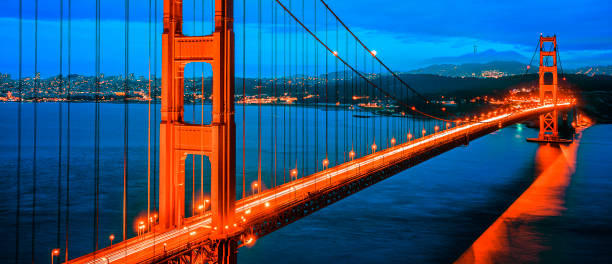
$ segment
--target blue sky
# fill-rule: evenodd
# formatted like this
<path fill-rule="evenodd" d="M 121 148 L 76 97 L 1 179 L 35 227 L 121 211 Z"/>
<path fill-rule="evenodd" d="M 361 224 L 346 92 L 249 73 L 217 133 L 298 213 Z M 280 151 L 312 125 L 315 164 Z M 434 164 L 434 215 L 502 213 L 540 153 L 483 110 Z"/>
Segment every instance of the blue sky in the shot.
<path fill-rule="evenodd" d="M 612 12 L 612 2 L 608 1 L 419 1 L 363 0 L 328 0 L 328 4 L 371 48 L 377 50 L 380 58 L 396 71 L 404 71 L 426 66 L 424 62 L 431 58 L 459 56 L 473 51 L 473 46 L 477 45 L 479 50 L 513 51 L 530 58 L 540 34 L 557 34 L 564 67 L 571 68 L 589 65 L 612 65 L 612 20 L 608 17 Z M 103 0 L 101 5 L 102 27 L 101 71 L 108 74 L 122 74 L 124 66 L 124 0 Z M 94 72 L 94 0 L 76 1 L 72 2 L 72 72 L 90 74 Z M 57 74 L 59 70 L 59 0 L 39 1 L 38 71 L 47 76 Z M 288 42 L 301 43 L 301 35 L 282 34 L 296 25 L 284 23 L 283 11 L 271 0 L 262 0 L 262 75 L 271 75 L 272 41 L 276 35 L 276 53 L 292 50 L 282 48 Z M 149 63 L 149 0 L 130 0 L 130 71 L 140 75 L 148 75 Z M 243 28 L 242 1 L 238 0 L 235 4 L 237 75 L 242 75 L 242 44 L 246 45 L 246 75 L 254 76 L 258 75 L 258 1 L 247 1 L 246 26 L 246 42 L 242 37 Z M 0 72 L 16 75 L 18 66 L 18 0 L 0 0 L 3 6 L 0 10 L 1 35 L 0 48 L 6 52 L 0 64 Z M 323 7 L 319 2 L 317 6 L 317 35 L 323 39 L 326 33 L 329 45 L 352 64 L 363 65 L 353 54 L 353 43 L 344 40 L 345 31 L 338 31 L 339 41 L 335 42 L 335 23 L 328 14 L 327 32 Z M 34 0 L 23 0 L 23 71 L 25 76 L 32 75 L 34 56 Z M 200 1 L 184 0 L 185 34 L 193 34 L 193 7 L 195 3 L 196 35 L 210 33 L 210 0 Z M 304 0 L 304 10 L 301 0 L 282 0 L 299 17 L 306 15 L 305 23 L 314 31 L 314 0 Z M 299 55 L 292 57 L 294 62 L 305 63 L 314 70 L 313 38 L 308 37 L 310 60 L 302 62 Z M 64 43 L 64 72 L 67 72 L 67 38 Z M 163 0 L 158 0 L 158 20 L 162 20 Z M 151 31 L 152 38 L 157 34 L 160 41 L 161 27 L 160 22 L 157 32 Z M 319 48 L 319 61 L 325 61 L 325 53 Z M 64 22 L 64 38 L 68 34 L 67 21 Z M 276 23 L 272 24 L 273 15 L 272 6 L 276 11 Z M 289 70 L 277 65 L 276 73 Z M 328 57 L 330 67 L 334 67 L 333 58 Z M 293 54 L 302 49 L 299 45 L 293 49 Z M 283 55 L 276 54 L 278 62 L 283 60 Z M 65 19 L 68 0 L 64 0 Z M 191 74 L 191 67 L 187 67 L 187 75 Z M 343 47 L 347 44 L 351 46 L 348 50 Z M 319 73 L 323 69 L 319 63 Z"/>

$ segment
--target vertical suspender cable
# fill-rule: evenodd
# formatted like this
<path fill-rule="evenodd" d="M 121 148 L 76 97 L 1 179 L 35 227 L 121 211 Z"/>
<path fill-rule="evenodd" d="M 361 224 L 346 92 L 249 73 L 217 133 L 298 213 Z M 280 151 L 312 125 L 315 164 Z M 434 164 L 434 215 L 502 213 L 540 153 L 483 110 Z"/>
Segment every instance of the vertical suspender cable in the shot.
<path fill-rule="evenodd" d="M 153 211 L 157 211 L 157 196 L 156 198 L 157 190 L 156 185 L 157 179 L 156 175 L 157 171 L 157 129 L 158 125 L 157 120 L 157 101 L 155 101 L 157 97 L 158 80 L 157 76 L 158 48 L 158 29 L 158 14 L 157 10 L 158 4 L 156 0 L 154 2 L 154 25 L 154 53 L 153 51 L 154 59 L 154 76 L 153 97 L 150 99 L 154 100 L 153 111 L 154 121 L 152 122 L 156 125 L 153 126 L 153 171 Z"/>
<path fill-rule="evenodd" d="M 69 248 L 68 244 L 69 240 L 69 229 L 70 223 L 69 219 L 70 213 L 70 168 L 71 146 L 71 142 L 70 138 L 71 134 L 71 87 L 72 84 L 71 79 L 71 0 L 68 0 L 68 53 L 67 82 L 67 123 L 66 136 L 67 140 L 66 145 L 66 196 L 65 206 L 66 208 L 65 217 L 65 262 L 68 262 L 69 256 Z"/>
<path fill-rule="evenodd" d="M 309 128 L 306 128 L 306 124 L 309 124 L 308 120 L 311 115 L 305 115 L 303 124 L 305 133 L 304 136 L 304 151 L 305 149 L 302 165 L 304 172 L 302 175 L 309 175 L 308 168 L 308 153 L 310 149 L 309 139 L 306 135 Z M 308 96 L 304 95 L 303 99 L 306 106 L 304 110 L 308 109 L 309 101 L 308 103 L 309 98 L 306 98 L 312 95 L 312 91 L 310 81 L 310 71 L 309 66 L 306 70 L 306 75 L 304 75 L 305 80 L 304 81 L 306 88 L 306 93 L 308 93 Z M 308 46 L 308 41 L 305 36 L 307 32 L 302 32 L 302 43 L 303 41 L 305 46 L 304 49 L 305 58 L 305 62 L 304 64 L 308 66 L 310 55 L 308 52 L 309 47 Z M 302 12 L 302 19 L 306 22 L 306 16 L 305 12 Z M 304 0 L 302 0 L 302 11 L 306 8 Z"/>
<path fill-rule="evenodd" d="M 99 181 L 100 177 L 99 156 L 99 147 L 100 130 L 99 126 L 100 120 L 100 107 L 99 103 L 100 85 L 100 52 L 101 33 L 100 0 L 96 0 L 96 30 L 95 67 L 95 111 L 94 116 L 95 122 L 94 149 L 94 215 L 93 236 L 94 260 L 95 258 L 95 254 L 98 248 L 99 238 Z"/>
<path fill-rule="evenodd" d="M 288 151 L 285 150 L 283 156 L 283 168 L 284 184 L 286 181 L 285 177 L 287 170 L 285 166 L 287 166 L 286 161 L 291 162 L 291 134 L 292 136 L 291 129 L 292 129 L 291 124 L 291 107 L 287 106 L 288 102 L 284 104 L 284 108 L 288 108 L 288 116 L 287 121 L 284 122 L 284 127 L 288 127 L 288 129 L 284 129 L 288 135 L 288 139 L 284 139 L 284 146 L 288 146 Z M 292 46 L 291 37 L 291 22 L 289 22 L 289 29 L 285 33 L 283 37 L 288 40 L 288 44 L 285 48 L 284 46 L 285 56 L 289 55 L 288 56 L 288 72 L 289 72 L 287 81 L 288 87 L 288 92 L 287 94 L 289 98 L 292 96 L 292 77 L 291 73 L 292 67 L 292 57 L 291 50 Z M 289 0 L 289 8 L 291 8 L 291 2 L 293 1 Z M 289 157 L 286 159 L 284 158 L 288 152 Z M 284 30 L 286 26 L 284 23 Z"/>
<path fill-rule="evenodd" d="M 57 187 L 57 219 L 56 242 L 56 248 L 60 248 L 61 215 L 61 199 L 62 197 L 61 192 L 62 158 L 62 144 L 63 122 L 63 102 L 60 102 L 58 108 L 59 108 L 58 115 L 59 122 L 58 137 L 58 164 Z M 60 0 L 60 23 L 59 27 L 60 31 L 59 40 L 59 85 L 58 92 L 61 96 L 63 87 L 63 73 L 62 69 L 63 57 L 63 0 Z"/>
<path fill-rule="evenodd" d="M 302 58 L 302 78 L 301 82 L 302 88 L 302 92 L 301 94 L 302 100 L 300 100 L 302 105 L 301 110 L 302 108 L 302 151 L 307 152 L 308 147 L 305 143 L 305 139 L 307 138 L 306 133 L 306 127 L 305 116 L 306 118 L 305 112 L 307 108 L 304 105 L 305 101 L 304 99 L 306 95 L 306 63 L 305 58 L 306 60 L 305 52 L 306 54 L 305 47 L 305 38 L 304 34 L 301 34 Z M 302 154 L 302 159 L 301 168 L 303 175 L 307 175 L 304 166 L 305 160 L 307 156 L 304 154 Z M 305 7 L 304 0 L 302 0 L 302 20 L 306 21 L 305 20 Z M 296 164 L 296 170 L 298 170 L 297 167 L 297 161 Z M 299 178 L 299 172 L 298 175 Z"/>
<path fill-rule="evenodd" d="M 38 84 L 40 76 L 38 72 L 38 64 L 37 66 L 38 58 L 38 0 L 35 0 L 35 29 L 34 52 L 34 98 L 33 103 L 34 113 L 33 124 L 34 128 L 33 145 L 33 155 L 32 174 L 33 182 L 32 191 L 33 195 L 32 210 L 32 217 L 31 252 L 31 259 L 32 263 L 35 263 L 35 239 L 36 229 L 35 231 L 36 223 L 36 211 L 37 169 L 37 123 L 38 115 L 37 111 L 38 95 Z"/>
<path fill-rule="evenodd" d="M 155 0 L 153 9 L 154 15 L 154 30 L 153 47 L 154 67 L 153 71 L 154 73 L 153 78 L 154 84 L 152 88 L 152 97 L 149 99 L 153 101 L 153 125 L 153 158 L 153 192 L 152 190 L 153 196 L 152 200 L 153 206 L 153 212 L 156 212 L 156 179 L 157 157 L 157 125 L 157 103 L 155 100 L 156 96 L 157 78 L 157 23 L 158 25 L 157 16 L 157 0 Z M 156 236 L 157 232 L 153 232 L 154 239 L 153 250 L 155 251 L 156 240 Z M 154 225 L 157 224 L 157 213 L 154 213 Z"/>
<path fill-rule="evenodd" d="M 318 117 L 319 113 L 318 109 L 319 103 L 319 97 L 320 99 L 318 88 L 319 81 L 318 66 L 318 47 L 315 39 L 315 92 L 316 96 L 315 101 L 315 130 L 318 135 Z M 317 136 L 315 139 L 315 154 L 314 152 L 315 160 L 314 158 L 315 166 L 315 172 L 318 172 L 318 151 L 319 153 L 318 141 L 319 137 Z M 314 31 L 317 35 L 317 17 L 316 2 L 314 2 Z M 316 178 L 315 180 L 315 192 L 316 190 Z"/>
<path fill-rule="evenodd" d="M 196 122 L 196 104 L 197 98 L 195 78 L 195 72 L 196 70 L 195 63 L 192 63 L 192 78 L 191 82 L 192 86 L 192 96 L 193 100 L 192 105 L 192 123 L 195 124 Z M 191 155 L 192 165 L 192 194 L 191 199 L 192 197 L 191 210 L 192 216 L 195 215 L 195 161 L 196 163 L 195 155 Z M 193 24 L 192 35 L 195 36 L 196 34 L 196 1 L 194 0 L 193 3 Z"/>
<path fill-rule="evenodd" d="M 151 0 L 149 0 L 148 3 L 148 53 L 148 100 L 147 104 L 148 114 L 147 143 L 147 224 L 148 228 L 150 230 L 152 222 L 150 221 L 151 217 L 151 212 L 150 208 L 151 200 L 151 45 L 151 17 L 152 19 L 151 10 Z"/>
<path fill-rule="evenodd" d="M 305 154 L 304 152 L 302 166 L 303 171 L 302 175 L 309 175 L 308 169 L 309 165 L 308 166 L 309 142 L 308 129 L 305 124 L 308 124 L 309 115 L 304 114 L 303 128 L 304 146 Z M 309 104 L 307 97 L 308 97 L 312 94 L 308 75 L 310 75 L 310 69 L 306 68 L 306 71 L 304 77 L 305 88 L 305 92 L 303 95 L 303 99 L 305 106 L 303 111 L 307 111 Z M 305 63 L 304 64 L 308 67 L 310 54 L 308 54 L 308 42 L 305 37 L 305 32 L 303 32 L 302 40 L 304 44 Z M 306 21 L 305 13 L 306 12 L 302 11 L 303 21 Z M 305 10 L 305 5 L 304 0 L 302 0 L 302 10 Z M 307 92 L 308 96 L 305 96 Z"/>
<path fill-rule="evenodd" d="M 127 226 L 128 186 L 128 141 L 129 109 L 128 99 L 129 87 L 129 4 L 130 4 L 129 0 L 125 0 L 124 12 L 125 14 L 124 31 L 125 35 L 124 74 L 124 136 L 123 159 L 124 159 L 123 182 L 123 240 L 127 240 Z M 127 243 L 125 243 L 125 252 L 127 255 Z"/>
<path fill-rule="evenodd" d="M 315 131 L 316 135 L 315 138 L 314 165 L 314 173 L 318 172 L 318 154 L 319 150 L 318 143 L 319 138 L 318 135 L 318 117 L 319 113 L 318 109 L 319 99 L 318 82 L 319 84 L 318 63 L 318 48 L 316 40 L 314 40 L 315 56 L 314 55 L 315 61 L 315 68 L 314 72 L 315 90 Z M 314 2 L 314 28 L 315 36 L 317 33 L 317 16 L 316 1 L 312 1 Z M 316 192 L 316 177 L 314 186 Z"/>
<path fill-rule="evenodd" d="M 19 66 L 18 73 L 18 84 L 19 96 L 17 124 L 17 141 L 18 145 L 17 150 L 17 169 L 16 167 L 17 193 L 16 218 L 15 247 L 15 263 L 19 263 L 20 243 L 20 231 L 21 225 L 20 221 L 21 213 L 21 162 L 22 140 L 22 108 L 23 96 L 22 73 L 22 37 L 23 17 L 22 0 L 19 0 L 19 27 L 18 40 L 18 62 Z"/>
<path fill-rule="evenodd" d="M 328 84 L 328 55 L 324 53 L 325 59 L 325 160 L 329 165 L 328 156 L 328 140 L 329 114 L 328 107 L 329 103 Z M 325 12 L 325 43 L 328 43 L 328 21 L 327 12 Z M 326 167 L 324 164 L 323 169 L 326 169 L 327 165 Z"/>
<path fill-rule="evenodd" d="M 276 113 L 276 104 L 273 104 L 271 108 L 271 126 L 272 130 L 271 137 L 272 147 L 275 149 L 270 153 L 271 157 L 270 165 L 272 181 L 272 186 L 276 185 L 276 149 L 276 124 L 275 119 Z M 276 98 L 276 94 L 275 65 L 275 48 L 276 35 L 275 33 L 276 31 L 274 26 L 276 22 L 276 10 L 274 9 L 274 5 L 273 1 L 271 6 L 272 14 L 272 23 L 273 27 L 271 35 L 271 40 L 273 44 L 271 48 L 272 50 L 272 54 L 270 57 L 271 61 L 272 87 L 272 93 L 274 98 Z"/>
<path fill-rule="evenodd" d="M 338 165 L 339 143 L 339 108 L 336 108 L 335 111 L 335 165 Z M 337 107 L 339 107 L 338 89 L 339 82 L 338 65 L 338 61 L 336 58 L 335 63 L 335 68 L 334 77 L 335 89 L 334 94 L 335 92 L 335 101 L 338 105 Z M 336 35 L 336 39 L 335 44 L 337 48 L 337 53 L 339 49 L 338 40 L 338 24 L 336 20 L 336 27 L 335 31 Z"/>
<path fill-rule="evenodd" d="M 258 0 L 258 83 L 257 81 L 258 99 L 258 159 L 257 184 L 256 188 L 258 189 L 259 194 L 261 190 L 261 84 L 262 86 L 261 79 L 261 58 L 262 42 L 261 37 L 262 33 L 261 31 L 262 17 L 261 10 L 262 0 Z"/>
<path fill-rule="evenodd" d="M 203 206 L 202 214 L 206 209 L 206 205 L 204 201 L 204 183 L 203 185 L 204 179 L 204 155 L 200 155 L 200 200 L 199 204 Z M 200 125 L 204 126 L 204 103 L 205 99 L 204 76 L 204 62 L 201 65 L 201 100 L 200 104 L 201 110 L 200 121 Z M 203 36 L 204 34 L 205 10 L 204 3 L 202 3 L 202 17 L 201 30 Z M 211 19 L 214 26 L 214 10 L 213 11 Z M 203 149 L 204 140 L 201 140 L 201 146 Z M 214 5 L 214 1 L 212 1 Z"/>
<path fill-rule="evenodd" d="M 242 46 L 242 53 L 243 57 L 242 64 L 242 83 L 243 93 L 242 116 L 242 198 L 246 197 L 246 150 L 246 116 L 246 54 L 246 1 L 248 0 L 243 0 L 243 6 L 242 4 L 243 12 L 243 25 L 242 37 L 243 41 Z"/>
<path fill-rule="evenodd" d="M 158 210 L 157 209 L 157 205 L 156 198 L 157 190 L 156 186 L 157 179 L 156 175 L 157 169 L 157 126 L 158 128 L 157 119 L 157 101 L 155 101 L 153 110 L 154 114 L 154 120 L 153 135 L 154 139 L 153 140 L 154 144 L 153 159 L 153 203 L 154 211 Z M 155 82 L 152 100 L 156 100 L 157 96 L 158 81 L 157 72 L 157 67 L 158 57 L 157 59 L 158 51 L 158 40 L 157 36 L 158 20 L 158 14 L 157 9 L 158 5 L 157 0 L 153 1 L 155 6 L 154 9 L 155 16 L 154 17 L 155 22 L 154 29 L 155 34 L 154 35 L 154 82 Z"/>
<path fill-rule="evenodd" d="M 283 92 L 282 96 L 286 95 L 286 86 L 287 82 L 286 77 L 287 77 L 286 70 L 287 66 L 286 59 L 287 55 L 286 36 L 286 22 L 287 22 L 285 13 L 283 13 L 283 36 L 282 34 L 283 42 L 283 49 L 282 47 L 283 55 L 283 76 L 282 78 Z M 286 147 L 287 143 L 286 136 L 286 104 L 283 104 L 282 108 L 283 110 L 283 139 L 282 144 L 283 142 L 283 159 L 282 163 L 283 179 L 283 183 L 285 183 L 285 173 L 286 151 Z"/>

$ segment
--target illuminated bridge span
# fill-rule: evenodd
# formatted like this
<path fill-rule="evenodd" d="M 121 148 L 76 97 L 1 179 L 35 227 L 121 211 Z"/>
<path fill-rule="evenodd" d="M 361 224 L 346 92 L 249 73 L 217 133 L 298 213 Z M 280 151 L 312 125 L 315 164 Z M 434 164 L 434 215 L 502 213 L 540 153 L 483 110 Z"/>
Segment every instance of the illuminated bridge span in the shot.
<path fill-rule="evenodd" d="M 100 62 L 101 16 L 100 1 L 96 1 L 95 75 L 91 88 L 95 105 L 94 119 L 93 218 L 93 241 L 91 253 L 78 257 L 70 251 L 71 245 L 88 242 L 68 235 L 71 225 L 70 164 L 61 161 L 64 154 L 70 162 L 70 106 L 75 93 L 73 86 L 88 82 L 71 79 L 69 46 L 67 76 L 63 75 L 64 50 L 60 48 L 60 74 L 52 82 L 58 84 L 59 117 L 57 223 L 57 245 L 51 245 L 51 259 L 72 263 L 235 263 L 239 246 L 253 245 L 257 239 L 399 172 L 451 149 L 507 126 L 539 117 L 541 129 L 537 143 L 565 143 L 558 134 L 559 120 L 572 121 L 566 113 L 575 107 L 576 101 L 557 79 L 558 48 L 556 36 L 540 36 L 539 95 L 528 99 L 500 98 L 501 104 L 473 109 L 461 109 L 437 103 L 441 95 L 424 95 L 410 86 L 381 60 L 381 54 L 367 47 L 324 0 L 259 0 L 256 7 L 246 0 L 241 5 L 241 34 L 235 35 L 234 0 L 220 0 L 197 4 L 203 1 L 163 0 L 163 25 L 161 54 L 157 53 L 157 10 L 149 4 L 148 80 L 129 78 L 129 0 L 125 0 L 125 66 L 123 92 L 108 93 Z M 101 234 L 100 227 L 101 171 L 100 118 L 100 104 L 104 96 L 123 97 L 123 192 L 120 235 Z M 129 175 L 130 179 L 146 176 L 147 187 L 145 215 L 128 220 L 129 103 L 137 95 L 144 95 L 148 104 L 148 116 L 129 120 L 148 120 L 147 175 Z M 35 122 L 38 113 L 36 108 L 42 94 L 36 68 L 32 92 L 24 87 L 20 60 L 20 72 L 15 95 L 19 102 L 33 101 Z M 39 129 L 34 125 L 32 216 L 32 263 L 35 259 L 36 221 L 36 137 Z M 257 65 L 257 78 L 248 78 L 247 65 Z M 18 199 L 16 219 L 19 231 L 21 203 Z M 157 80 L 158 54 L 161 65 L 161 86 Z M 20 262 L 20 236 L 18 232 L 16 262 Z M 247 127 L 247 118 L 257 119 L 256 126 Z M 19 155 L 17 169 L 18 180 L 21 174 L 21 159 Z M 64 1 L 60 0 L 61 20 L 63 24 Z M 62 122 L 67 122 L 67 134 L 63 137 Z M 128 228 L 133 220 L 136 237 Z M 61 115 L 65 104 L 68 115 L 66 119 Z M 133 88 L 139 83 L 146 83 L 146 88 Z M 152 102 L 161 99 L 161 110 Z M 206 159 L 210 162 L 210 170 L 205 170 Z M 183 12 L 193 4 L 193 12 Z M 21 156 L 21 133 L 18 151 Z M 60 47 L 64 38 L 60 30 Z M 18 125 L 21 132 L 21 110 Z M 157 112 L 161 117 L 158 127 Z"/>
<path fill-rule="evenodd" d="M 491 115 L 479 123 L 465 124 L 392 147 L 365 156 L 279 186 L 247 198 L 236 201 L 236 216 L 232 222 L 237 225 L 228 226 L 224 236 L 242 245 L 254 243 L 257 238 L 263 236 L 314 212 L 347 196 L 448 150 L 464 144 L 468 144 L 469 140 L 488 134 L 503 127 L 535 117 L 555 109 L 553 104 L 539 106 L 533 105 Z M 216 257 L 214 250 L 219 245 L 217 233 L 211 226 L 212 220 L 209 213 L 200 217 L 195 217 L 186 221 L 182 228 L 164 232 L 144 235 L 96 252 L 96 261 L 92 254 L 78 258 L 70 263 L 103 263 L 116 261 L 120 262 L 127 261 L 131 263 L 154 262 L 204 263 Z M 569 103 L 562 103 L 557 105 L 556 109 L 567 110 L 573 105 Z"/>

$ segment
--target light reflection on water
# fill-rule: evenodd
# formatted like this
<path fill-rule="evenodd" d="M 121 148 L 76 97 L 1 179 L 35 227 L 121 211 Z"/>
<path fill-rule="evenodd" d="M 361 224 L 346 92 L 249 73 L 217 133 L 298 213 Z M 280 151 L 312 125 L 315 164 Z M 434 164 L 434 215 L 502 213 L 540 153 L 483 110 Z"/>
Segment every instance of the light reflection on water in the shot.
<path fill-rule="evenodd" d="M 533 224 L 544 218 L 558 216 L 565 210 L 564 203 L 565 190 L 569 184 L 575 169 L 579 139 L 568 146 L 564 145 L 541 145 L 537 150 L 535 160 L 535 168 L 536 176 L 535 180 L 523 194 L 485 231 L 455 263 L 461 264 L 470 263 L 530 263 L 539 261 L 539 253 L 550 248 L 545 243 L 541 243 L 543 239 Z"/>

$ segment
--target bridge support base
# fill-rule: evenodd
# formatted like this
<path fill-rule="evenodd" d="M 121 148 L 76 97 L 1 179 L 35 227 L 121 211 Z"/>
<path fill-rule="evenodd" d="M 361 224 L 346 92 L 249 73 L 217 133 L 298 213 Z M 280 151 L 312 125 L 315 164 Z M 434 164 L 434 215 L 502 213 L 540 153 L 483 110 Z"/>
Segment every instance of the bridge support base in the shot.
<path fill-rule="evenodd" d="M 216 250 L 217 262 L 215 263 L 222 264 L 236 264 L 237 262 L 237 243 L 235 240 L 231 239 L 227 239 L 225 240 L 221 240 L 217 246 Z"/>
<path fill-rule="evenodd" d="M 558 137 L 554 137 L 550 136 L 552 137 L 534 138 L 527 138 L 527 141 L 530 142 L 540 143 L 542 144 L 553 143 L 568 144 L 573 142 L 573 140 L 569 139 L 563 139 Z"/>

